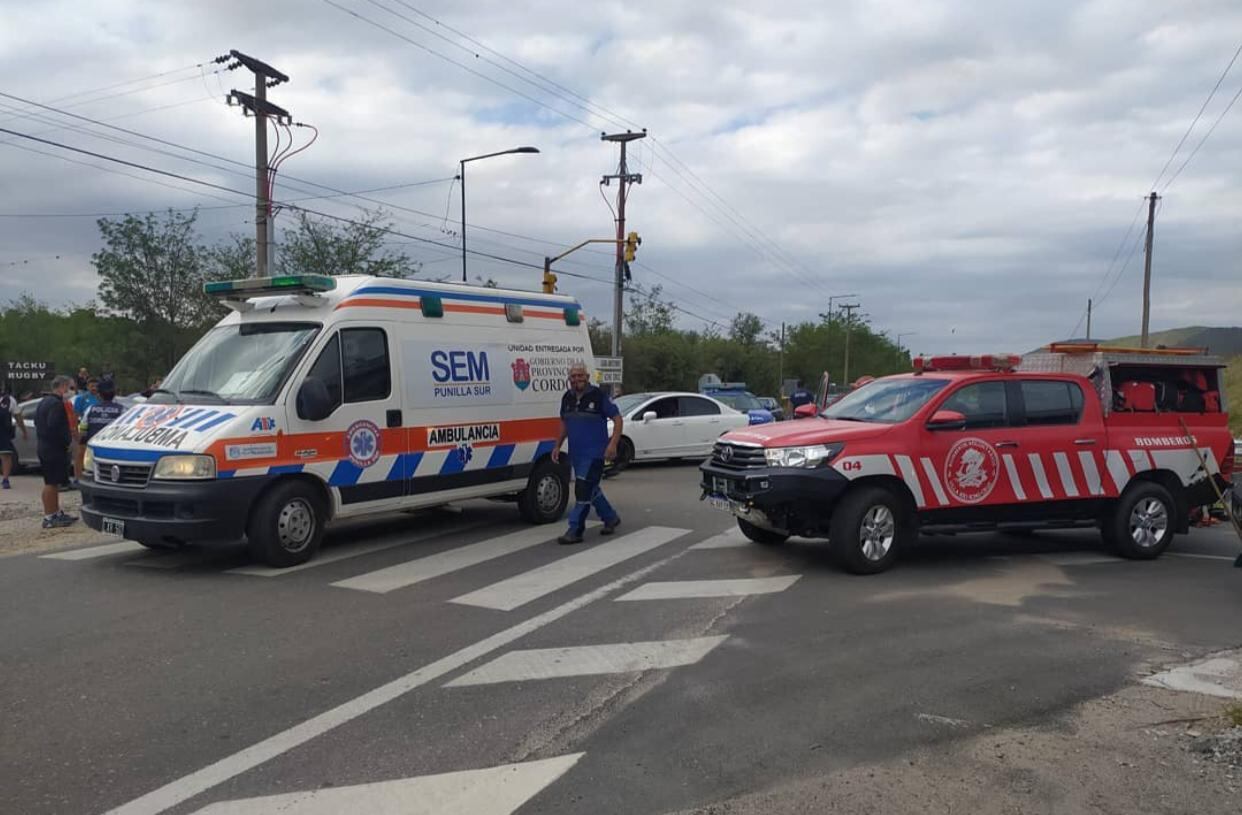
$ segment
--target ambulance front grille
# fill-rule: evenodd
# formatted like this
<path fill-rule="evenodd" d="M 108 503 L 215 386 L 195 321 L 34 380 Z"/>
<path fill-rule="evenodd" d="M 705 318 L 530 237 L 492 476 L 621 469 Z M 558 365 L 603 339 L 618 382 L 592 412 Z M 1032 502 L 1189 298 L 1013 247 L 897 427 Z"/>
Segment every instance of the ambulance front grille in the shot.
<path fill-rule="evenodd" d="M 151 463 L 140 463 L 114 462 L 95 460 L 95 479 L 97 483 L 120 486 L 138 488 L 145 487 L 149 481 L 152 468 Z"/>

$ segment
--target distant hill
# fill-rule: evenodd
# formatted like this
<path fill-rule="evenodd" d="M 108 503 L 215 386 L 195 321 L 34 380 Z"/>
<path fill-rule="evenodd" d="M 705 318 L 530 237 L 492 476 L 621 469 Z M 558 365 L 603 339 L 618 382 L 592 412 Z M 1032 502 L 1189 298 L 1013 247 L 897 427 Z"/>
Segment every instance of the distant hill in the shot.
<path fill-rule="evenodd" d="M 1242 327 L 1214 327 L 1193 326 L 1158 332 L 1153 332 L 1150 336 L 1150 345 L 1207 347 L 1212 354 L 1229 357 L 1242 354 Z M 1137 336 L 1129 336 L 1107 341 L 1112 344 L 1138 347 L 1141 339 Z"/>

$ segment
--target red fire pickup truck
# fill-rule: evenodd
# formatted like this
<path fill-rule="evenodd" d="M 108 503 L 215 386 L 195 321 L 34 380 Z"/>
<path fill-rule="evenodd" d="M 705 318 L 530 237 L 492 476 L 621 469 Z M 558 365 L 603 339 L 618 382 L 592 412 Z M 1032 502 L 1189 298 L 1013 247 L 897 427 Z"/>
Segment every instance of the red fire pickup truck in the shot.
<path fill-rule="evenodd" d="M 854 391 L 813 418 L 737 430 L 722 436 L 701 468 L 703 497 L 735 515 L 742 532 L 756 543 L 777 544 L 791 536 L 828 537 L 835 560 L 856 574 L 884 571 L 923 532 L 954 532 L 1096 526 L 1119 555 L 1139 559 L 1157 558 L 1175 534 L 1187 532 L 1191 508 L 1216 502 L 1215 487 L 1226 488 L 1233 469 L 1233 452 L 1221 379 L 1222 361 L 1197 349 L 1135 350 L 1063 342 L 1026 356 L 944 357 L 916 360 L 914 373 L 880 378 Z"/>

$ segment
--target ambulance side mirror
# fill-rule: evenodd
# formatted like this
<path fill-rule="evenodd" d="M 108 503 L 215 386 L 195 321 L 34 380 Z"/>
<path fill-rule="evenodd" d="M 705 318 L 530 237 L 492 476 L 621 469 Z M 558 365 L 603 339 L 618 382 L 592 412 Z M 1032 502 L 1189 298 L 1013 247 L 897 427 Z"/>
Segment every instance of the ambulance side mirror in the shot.
<path fill-rule="evenodd" d="M 642 423 L 649 423 L 657 419 L 657 413 L 654 411 L 647 411 L 642 414 Z"/>
<path fill-rule="evenodd" d="M 814 404 L 804 404 L 795 408 L 793 414 L 795 419 L 815 418 L 818 413 L 818 407 Z"/>
<path fill-rule="evenodd" d="M 296 399 L 297 411 L 299 418 L 309 421 L 321 421 L 329 417 L 335 408 L 333 401 L 323 381 L 315 377 L 307 377 L 299 388 Z"/>
<path fill-rule="evenodd" d="M 963 430 L 966 426 L 966 419 L 965 415 L 957 411 L 949 410 L 938 410 L 933 415 L 926 426 L 928 430 Z"/>

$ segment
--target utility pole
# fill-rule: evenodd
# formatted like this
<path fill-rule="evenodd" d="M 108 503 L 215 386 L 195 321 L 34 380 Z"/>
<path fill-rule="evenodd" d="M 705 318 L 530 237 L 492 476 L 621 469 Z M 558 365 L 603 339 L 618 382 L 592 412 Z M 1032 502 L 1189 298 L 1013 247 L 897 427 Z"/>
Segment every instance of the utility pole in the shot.
<path fill-rule="evenodd" d="M 782 321 L 781 325 L 780 334 L 778 373 L 778 390 L 784 387 L 784 369 L 783 360 L 785 348 L 786 323 Z"/>
<path fill-rule="evenodd" d="M 1090 341 L 1091 335 L 1092 305 L 1092 300 L 1090 297 L 1087 304 L 1086 327 L 1086 339 Z"/>
<path fill-rule="evenodd" d="M 1150 297 L 1151 277 L 1152 251 L 1154 233 L 1154 219 L 1156 204 L 1159 197 L 1154 191 L 1149 194 L 1149 207 L 1145 248 L 1145 260 L 1143 294 L 1141 348 L 1147 348 L 1149 344 Z"/>
<path fill-rule="evenodd" d="M 274 118 L 279 124 L 292 125 L 292 117 L 288 111 L 267 101 L 266 89 L 290 80 L 288 76 L 267 64 L 233 49 L 227 57 L 219 57 L 217 61 L 233 60 L 228 66 L 230 70 L 243 66 L 254 74 L 255 92 L 253 96 L 233 89 L 225 100 L 230 106 L 237 105 L 242 107 L 244 115 L 253 115 L 255 119 L 256 211 L 256 277 L 267 276 L 274 265 L 275 243 L 270 192 L 271 188 L 267 139 L 268 118 Z"/>
<path fill-rule="evenodd" d="M 842 386 L 848 386 L 849 380 L 849 365 L 850 337 L 854 310 L 860 307 L 860 304 L 845 304 L 840 307 L 842 311 L 846 311 L 846 327 L 844 359 L 842 381 Z"/>
<path fill-rule="evenodd" d="M 640 133 L 628 132 L 616 134 L 601 134 L 602 141 L 619 143 L 620 149 L 620 159 L 617 173 L 603 176 L 600 184 L 607 186 L 613 178 L 619 181 L 618 187 L 616 219 L 616 234 L 617 248 L 615 272 L 613 322 L 611 356 L 621 356 L 624 286 L 629 277 L 629 267 L 625 260 L 625 210 L 628 188 L 633 183 L 642 183 L 642 174 L 629 174 L 627 164 L 627 146 L 629 142 L 644 138 L 647 134 L 645 129 Z"/>

